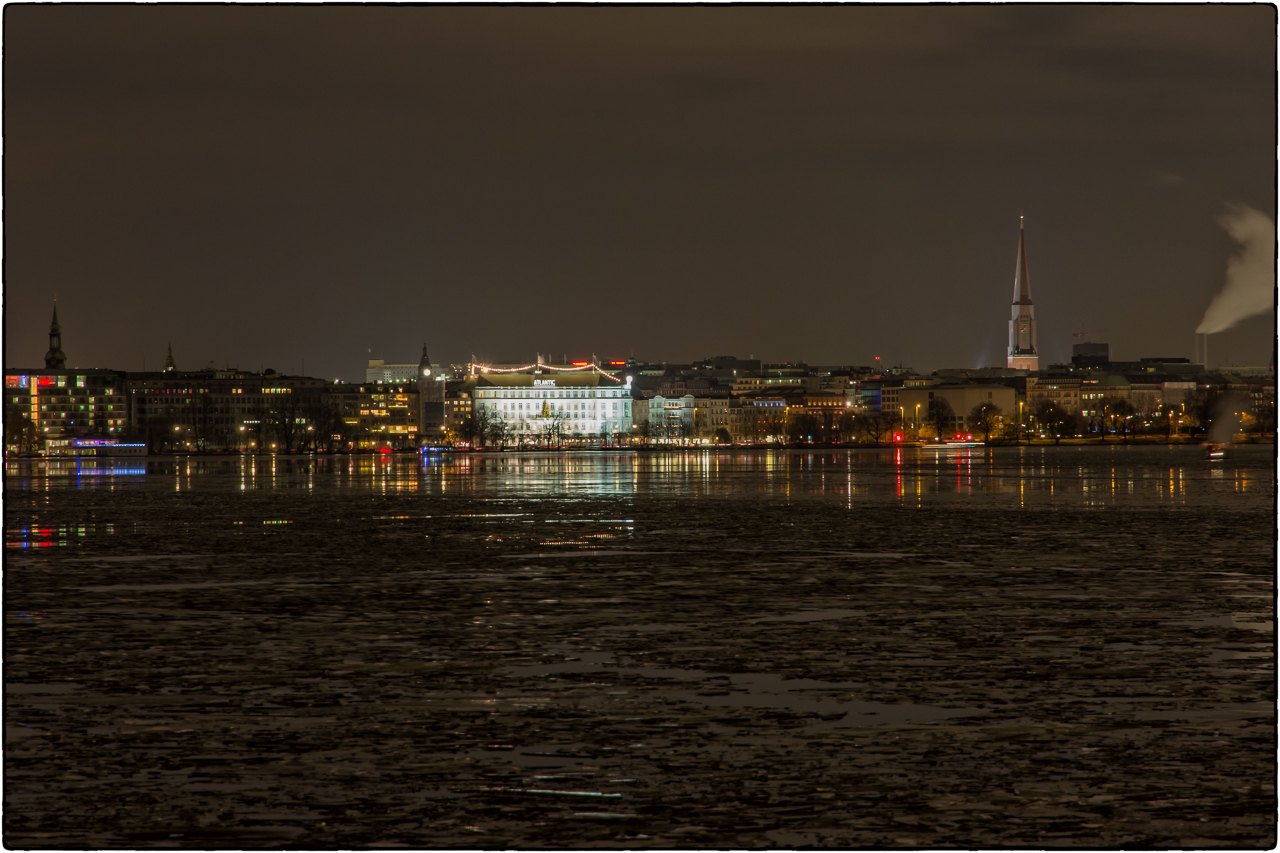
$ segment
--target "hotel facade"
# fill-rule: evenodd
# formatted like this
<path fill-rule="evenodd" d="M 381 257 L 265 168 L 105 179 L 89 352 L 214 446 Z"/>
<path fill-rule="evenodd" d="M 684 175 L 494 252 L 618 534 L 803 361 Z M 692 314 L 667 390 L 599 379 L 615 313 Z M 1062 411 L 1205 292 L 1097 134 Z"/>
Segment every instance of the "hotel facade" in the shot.
<path fill-rule="evenodd" d="M 556 422 L 568 438 L 587 440 L 630 434 L 632 425 L 631 381 L 596 372 L 546 374 L 542 373 L 491 373 L 480 374 L 476 380 L 474 404 L 476 418 L 504 424 L 516 435 L 537 435 L 543 433 L 548 422 Z"/>

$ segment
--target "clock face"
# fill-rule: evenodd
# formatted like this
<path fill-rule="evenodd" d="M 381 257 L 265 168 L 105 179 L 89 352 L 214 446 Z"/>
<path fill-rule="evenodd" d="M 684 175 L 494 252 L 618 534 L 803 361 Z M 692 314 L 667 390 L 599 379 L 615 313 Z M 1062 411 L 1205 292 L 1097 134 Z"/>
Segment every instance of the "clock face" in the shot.
<path fill-rule="evenodd" d="M 1025 333 L 1028 329 L 1028 324 L 1024 323 L 1020 324 L 1020 331 Z"/>
<path fill-rule="evenodd" d="M 430 369 L 424 369 L 423 372 L 423 376 L 430 376 L 431 372 Z"/>

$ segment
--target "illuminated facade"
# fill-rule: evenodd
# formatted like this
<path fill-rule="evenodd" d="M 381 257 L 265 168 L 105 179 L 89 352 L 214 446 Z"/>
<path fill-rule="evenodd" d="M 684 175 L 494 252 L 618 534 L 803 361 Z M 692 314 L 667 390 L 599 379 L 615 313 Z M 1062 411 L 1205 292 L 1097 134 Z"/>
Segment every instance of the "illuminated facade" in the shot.
<path fill-rule="evenodd" d="M 683 441 L 694 437 L 695 414 L 696 410 L 695 397 L 690 394 L 677 397 L 667 397 L 656 395 L 644 402 L 648 405 L 648 418 L 650 437 L 654 440 L 661 441 L 668 440 Z"/>
<path fill-rule="evenodd" d="M 1020 219 L 1019 240 L 1015 274 L 1014 294 L 1009 325 L 1009 342 L 1007 354 L 1007 368 L 1038 371 L 1038 353 L 1036 343 L 1036 323 L 1030 290 L 1025 248 L 1025 230 Z"/>
<path fill-rule="evenodd" d="M 547 426 L 554 425 L 565 437 L 583 440 L 599 440 L 601 436 L 613 437 L 630 434 L 632 423 L 630 380 L 619 380 L 602 372 L 530 373 L 510 373 L 484 372 L 477 376 L 474 402 L 476 419 L 505 425 L 516 436 L 526 435 L 535 436 L 545 432 Z"/>
<path fill-rule="evenodd" d="M 351 384 L 338 382 L 325 387 L 324 396 L 336 408 L 343 425 L 342 446 L 358 449 L 413 448 L 418 446 L 420 429 L 419 416 L 419 394 L 415 383 L 405 382 L 396 384 L 376 383 Z"/>
<path fill-rule="evenodd" d="M 22 441 L 21 435 L 24 430 L 43 441 L 71 436 L 95 434 L 105 436 L 123 434 L 129 426 L 129 413 L 123 373 L 107 370 L 44 370 L 5 370 L 4 418 L 7 440 L 11 447 Z"/>
<path fill-rule="evenodd" d="M 1033 413 L 1042 402 L 1047 401 L 1057 405 L 1063 412 L 1073 415 L 1081 414 L 1081 380 L 1080 376 L 1068 377 L 1050 375 L 1046 377 L 1028 376 L 1026 385 L 1025 400 L 1027 410 Z"/>

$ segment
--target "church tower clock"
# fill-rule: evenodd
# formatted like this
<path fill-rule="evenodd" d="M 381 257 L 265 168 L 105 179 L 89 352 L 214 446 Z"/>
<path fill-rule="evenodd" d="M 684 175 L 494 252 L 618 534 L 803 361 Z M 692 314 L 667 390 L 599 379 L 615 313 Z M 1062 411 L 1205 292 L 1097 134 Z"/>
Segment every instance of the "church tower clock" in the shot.
<path fill-rule="evenodd" d="M 427 346 L 424 342 L 422 354 L 418 367 L 416 381 L 419 394 L 419 439 L 421 445 L 430 445 L 439 442 L 443 437 L 443 429 L 445 422 L 444 391 L 445 392 L 443 376 L 438 375 L 429 358 Z"/>

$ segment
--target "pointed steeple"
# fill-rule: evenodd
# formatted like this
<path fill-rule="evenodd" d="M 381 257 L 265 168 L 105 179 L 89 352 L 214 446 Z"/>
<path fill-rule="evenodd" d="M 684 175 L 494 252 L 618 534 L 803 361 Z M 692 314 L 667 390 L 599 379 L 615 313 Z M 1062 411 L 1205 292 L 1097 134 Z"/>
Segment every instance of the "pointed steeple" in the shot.
<path fill-rule="evenodd" d="M 1038 371 L 1038 356 L 1035 313 L 1031 296 L 1025 244 L 1025 219 L 1020 215 L 1018 247 L 1015 272 L 1014 293 L 1009 325 L 1009 345 L 1007 353 L 1007 367 L 1016 369 Z"/>
<path fill-rule="evenodd" d="M 176 370 L 176 366 L 173 357 L 171 343 L 167 346 L 167 353 L 164 368 L 164 372 L 170 372 Z"/>
<path fill-rule="evenodd" d="M 1032 304 L 1029 282 L 1029 277 L 1026 258 L 1024 217 L 1020 216 L 1020 223 L 1018 253 L 1016 265 L 1014 288 L 1014 304 L 1027 305 Z"/>
<path fill-rule="evenodd" d="M 60 327 L 57 314 L 57 307 L 55 298 L 51 325 L 49 332 L 50 346 L 45 355 L 45 361 L 46 369 L 64 369 L 66 356 L 61 349 L 61 340 Z"/>

